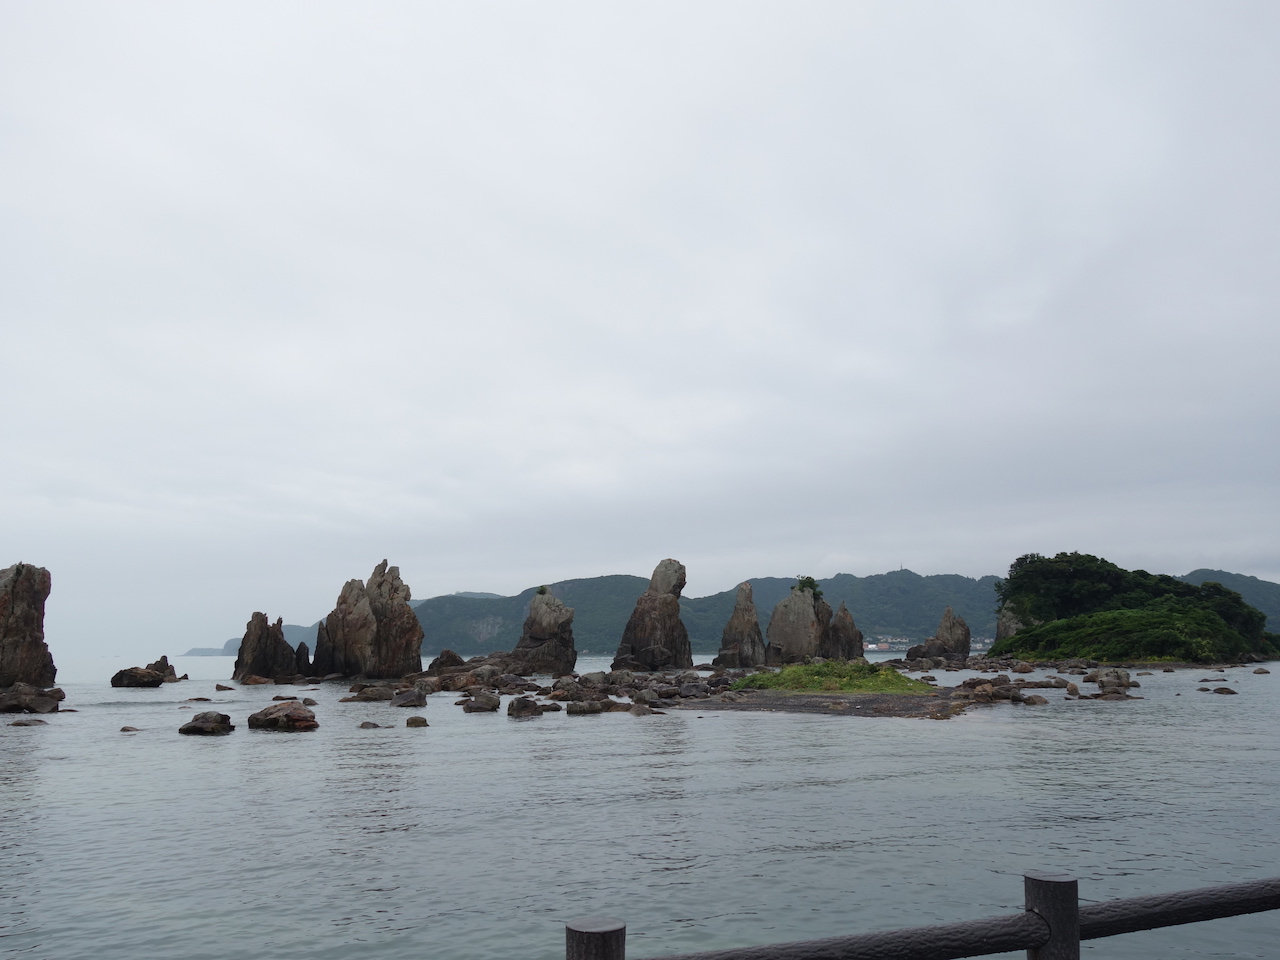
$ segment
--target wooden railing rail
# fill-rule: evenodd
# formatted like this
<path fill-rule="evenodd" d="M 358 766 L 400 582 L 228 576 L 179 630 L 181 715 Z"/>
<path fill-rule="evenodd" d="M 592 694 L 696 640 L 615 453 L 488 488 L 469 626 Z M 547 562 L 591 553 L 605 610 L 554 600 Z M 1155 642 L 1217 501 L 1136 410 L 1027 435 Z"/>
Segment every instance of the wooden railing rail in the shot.
<path fill-rule="evenodd" d="M 1077 879 L 1066 874 L 1037 872 L 1024 875 L 1025 910 L 1018 914 L 954 923 L 816 940 L 667 956 L 660 960 L 960 960 L 1026 949 L 1028 960 L 1080 960 L 1080 941 L 1104 938 L 1132 932 L 1280 909 L 1280 878 L 1276 878 L 1079 905 Z M 566 960 L 625 960 L 625 922 L 611 917 L 590 917 L 570 922 L 566 927 Z"/>

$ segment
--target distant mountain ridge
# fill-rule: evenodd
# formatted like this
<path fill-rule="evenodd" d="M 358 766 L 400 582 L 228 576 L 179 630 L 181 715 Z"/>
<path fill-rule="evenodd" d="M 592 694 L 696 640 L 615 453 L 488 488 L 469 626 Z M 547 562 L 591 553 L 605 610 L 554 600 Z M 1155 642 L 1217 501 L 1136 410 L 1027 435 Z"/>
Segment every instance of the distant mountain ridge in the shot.
<path fill-rule="evenodd" d="M 922 638 L 932 635 L 948 604 L 967 621 L 975 636 L 995 635 L 995 576 L 974 579 L 958 575 L 923 576 L 907 570 L 865 577 L 841 574 L 817 582 L 834 609 L 844 600 L 863 634 Z M 431 598 L 412 604 L 424 630 L 423 656 L 434 655 L 447 648 L 467 657 L 512 648 L 516 643 L 536 585 L 512 597 L 490 598 L 459 594 Z M 637 599 L 649 584 L 645 577 L 614 575 L 546 584 L 551 593 L 575 609 L 574 634 L 578 651 L 607 656 L 613 654 Z M 730 617 L 735 599 L 736 587 L 704 598 L 681 598 L 681 617 L 689 632 L 691 644 L 699 654 L 711 655 L 718 649 L 723 627 Z M 763 578 L 750 579 L 762 631 L 766 629 L 773 607 L 788 594 L 796 578 Z"/>
<path fill-rule="evenodd" d="M 817 582 L 834 609 L 843 599 L 864 635 L 906 637 L 919 640 L 932 635 L 947 605 L 966 620 L 974 636 L 995 636 L 995 575 L 976 578 L 944 574 L 923 576 L 906 569 L 862 577 L 842 573 Z M 433 657 L 446 648 L 467 656 L 514 648 L 537 585 L 509 597 L 483 592 L 460 592 L 411 603 L 424 631 L 423 657 Z M 638 596 L 647 588 L 648 579 L 630 574 L 566 580 L 546 585 L 556 597 L 575 608 L 574 631 L 577 650 L 603 656 L 613 655 Z M 681 612 L 695 652 L 714 654 L 733 608 L 736 587 L 702 598 L 681 598 Z M 1245 601 L 1268 615 L 1267 630 L 1280 633 L 1280 584 L 1222 570 L 1198 569 L 1176 579 L 1195 584 L 1215 581 L 1241 594 Z M 774 606 L 788 594 L 795 578 L 751 578 L 761 629 L 765 631 Z M 285 637 L 295 648 L 305 640 L 314 654 L 318 623 L 308 626 L 284 624 Z M 194 648 L 184 655 L 236 656 L 241 638 L 232 638 L 221 648 Z"/>
<path fill-rule="evenodd" d="M 1240 594 L 1247 603 L 1264 613 L 1267 617 L 1266 631 L 1280 633 L 1280 584 L 1247 575 L 1202 568 L 1176 578 L 1185 582 L 1201 586 L 1204 582 L 1216 582 Z"/>

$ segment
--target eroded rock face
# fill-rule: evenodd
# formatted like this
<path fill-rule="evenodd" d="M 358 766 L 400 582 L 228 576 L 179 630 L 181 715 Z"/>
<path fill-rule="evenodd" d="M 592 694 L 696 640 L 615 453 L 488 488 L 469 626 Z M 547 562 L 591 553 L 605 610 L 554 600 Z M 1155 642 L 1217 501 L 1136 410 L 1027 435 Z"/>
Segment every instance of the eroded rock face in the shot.
<path fill-rule="evenodd" d="M 23 563 L 17 563 L 0 571 L 0 688 L 10 687 L 17 682 L 45 688 L 56 680 L 56 668 L 44 638 L 44 620 L 45 604 L 51 589 L 51 578 L 48 569 Z"/>
<path fill-rule="evenodd" d="M 820 597 L 815 597 L 814 593 L 797 585 L 792 588 L 790 594 L 777 604 L 771 616 L 767 631 L 768 643 L 765 656 L 770 664 L 801 662 L 806 658 L 819 656 L 832 618 L 831 607 Z"/>
<path fill-rule="evenodd" d="M 410 588 L 400 579 L 398 567 L 389 567 L 385 559 L 374 570 L 367 583 L 352 579 L 343 587 L 334 610 L 319 627 L 313 670 L 317 674 L 341 674 L 345 676 L 398 677 L 422 671 L 421 654 L 422 628 L 408 602 L 411 598 Z"/>
<path fill-rule="evenodd" d="M 730 668 L 748 668 L 763 665 L 766 659 L 766 650 L 764 638 L 760 630 L 757 611 L 753 599 L 753 592 L 750 582 L 744 582 L 737 587 L 734 610 L 723 631 L 719 652 L 712 666 Z"/>
<path fill-rule="evenodd" d="M 1002 607 L 998 614 L 995 637 L 996 642 L 1014 635 L 1025 626 L 1012 611 Z"/>
<path fill-rule="evenodd" d="M 510 655 L 509 668 L 513 673 L 562 675 L 572 672 L 577 658 L 572 629 L 574 610 L 548 592 L 535 593 L 531 600 L 528 615 L 524 623 L 520 639 Z"/>
<path fill-rule="evenodd" d="M 263 612 L 254 612 L 246 627 L 233 670 L 232 680 L 240 682 L 253 675 L 275 679 L 293 677 L 300 672 L 297 668 L 297 654 L 284 637 L 282 617 L 271 625 Z"/>
<path fill-rule="evenodd" d="M 43 689 L 29 684 L 19 682 L 12 685 L 6 690 L 0 691 L 0 713 L 49 713 L 58 711 L 58 705 L 66 696 L 60 688 Z"/>
<path fill-rule="evenodd" d="M 950 657 L 966 659 L 970 656 L 970 630 L 964 619 L 955 614 L 950 606 L 947 606 L 935 636 L 948 649 Z"/>
<path fill-rule="evenodd" d="M 864 657 L 864 636 L 857 627 L 851 614 L 843 600 L 835 612 L 825 636 L 819 641 L 819 656 L 829 659 L 853 660 Z"/>
<path fill-rule="evenodd" d="M 666 559 L 657 564 L 646 592 L 641 595 L 626 626 L 611 668 L 650 671 L 668 669 L 688 669 L 694 665 L 687 631 L 680 617 L 679 597 L 686 583 L 685 566 L 672 559 Z"/>

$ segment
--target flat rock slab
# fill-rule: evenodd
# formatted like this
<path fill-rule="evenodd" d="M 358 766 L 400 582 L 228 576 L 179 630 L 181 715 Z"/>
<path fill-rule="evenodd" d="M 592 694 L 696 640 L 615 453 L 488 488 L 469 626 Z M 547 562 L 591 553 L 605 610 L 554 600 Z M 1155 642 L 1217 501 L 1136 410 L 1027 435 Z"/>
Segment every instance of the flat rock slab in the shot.
<path fill-rule="evenodd" d="M 946 698 L 946 689 L 941 689 L 938 694 L 878 693 L 760 690 L 742 691 L 746 696 L 738 701 L 723 701 L 715 698 L 675 701 L 668 709 L 703 712 L 774 712 L 881 717 L 901 717 L 905 718 L 945 716 L 950 714 L 953 703 Z"/>

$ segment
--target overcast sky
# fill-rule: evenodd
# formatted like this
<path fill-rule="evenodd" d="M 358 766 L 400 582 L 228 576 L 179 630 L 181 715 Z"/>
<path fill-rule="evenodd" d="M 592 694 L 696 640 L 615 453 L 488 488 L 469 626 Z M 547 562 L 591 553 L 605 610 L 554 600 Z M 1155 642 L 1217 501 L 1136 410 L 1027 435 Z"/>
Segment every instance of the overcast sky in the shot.
<path fill-rule="evenodd" d="M 52 570 L 47 636 L 54 655 L 110 649 L 150 659 L 238 636 L 254 610 L 308 624 L 328 613 L 342 584 L 388 557 L 420 598 L 466 589 L 505 593 L 570 577 L 648 572 L 668 555 L 688 565 L 690 597 L 727 589 L 748 576 L 887 572 L 1002 574 L 1020 553 L 1076 550 L 1175 575 L 1208 565 L 1280 581 L 1277 358 L 1280 354 L 1280 4 L 1266 2 L 664 3 L 4 2 L 0 4 L 0 383 L 0 567 L 22 559 Z"/>

